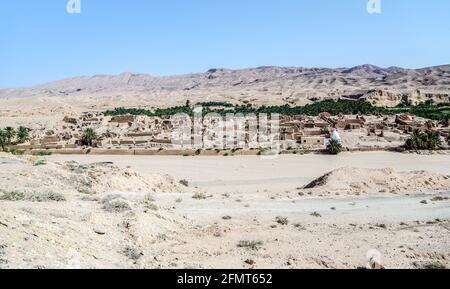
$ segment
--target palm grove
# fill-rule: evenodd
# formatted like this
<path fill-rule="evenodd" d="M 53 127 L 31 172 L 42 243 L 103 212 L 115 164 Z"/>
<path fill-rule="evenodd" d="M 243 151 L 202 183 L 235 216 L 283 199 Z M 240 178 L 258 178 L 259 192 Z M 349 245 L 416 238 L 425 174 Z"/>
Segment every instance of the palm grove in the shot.
<path fill-rule="evenodd" d="M 21 126 L 16 130 L 11 127 L 7 127 L 4 129 L 0 129 L 0 148 L 2 151 L 6 151 L 10 148 L 9 147 L 13 145 L 25 143 L 29 138 L 29 129 Z"/>

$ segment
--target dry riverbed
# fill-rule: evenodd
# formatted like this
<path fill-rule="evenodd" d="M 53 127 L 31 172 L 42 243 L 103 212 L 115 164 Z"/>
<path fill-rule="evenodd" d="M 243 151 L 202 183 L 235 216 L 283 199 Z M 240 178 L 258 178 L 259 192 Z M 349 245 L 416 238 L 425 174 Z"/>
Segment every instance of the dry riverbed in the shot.
<path fill-rule="evenodd" d="M 450 187 L 448 183 L 450 155 L 425 156 L 382 152 L 376 153 L 347 153 L 336 157 L 323 155 L 283 156 L 270 160 L 263 160 L 257 157 L 176 157 L 94 156 L 53 156 L 41 158 L 17 157 L 1 154 L 0 161 L 2 190 L 0 194 L 0 268 L 357 268 L 367 266 L 367 252 L 374 249 L 380 252 L 383 265 L 388 268 L 448 267 L 450 263 Z M 331 176 L 314 188 L 304 189 L 306 185 L 332 171 Z M 415 189 L 399 184 L 415 178 Z M 380 182 L 387 177 L 393 182 Z"/>

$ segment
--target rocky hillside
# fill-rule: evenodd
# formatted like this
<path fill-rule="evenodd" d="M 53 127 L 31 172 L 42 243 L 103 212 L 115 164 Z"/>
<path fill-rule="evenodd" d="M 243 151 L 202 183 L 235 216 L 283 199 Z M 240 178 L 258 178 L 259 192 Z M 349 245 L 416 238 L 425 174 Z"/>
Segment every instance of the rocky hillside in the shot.
<path fill-rule="evenodd" d="M 204 73 L 165 77 L 154 77 L 149 75 L 126 73 L 115 76 L 107 75 L 98 75 L 90 77 L 76 77 L 29 88 L 0 90 L 0 99 L 32 98 L 58 98 L 45 103 L 50 105 L 58 103 L 59 107 L 76 106 L 85 109 L 138 105 L 159 107 L 163 106 L 184 105 L 188 99 L 192 102 L 211 101 L 228 101 L 236 104 L 271 105 L 303 105 L 315 100 L 327 98 L 365 98 L 376 104 L 392 106 L 404 100 L 415 102 L 431 99 L 448 102 L 450 93 L 450 65 L 411 70 L 397 67 L 382 68 L 371 65 L 363 65 L 358 67 L 333 69 L 325 68 L 266 67 L 237 70 L 211 69 Z"/>

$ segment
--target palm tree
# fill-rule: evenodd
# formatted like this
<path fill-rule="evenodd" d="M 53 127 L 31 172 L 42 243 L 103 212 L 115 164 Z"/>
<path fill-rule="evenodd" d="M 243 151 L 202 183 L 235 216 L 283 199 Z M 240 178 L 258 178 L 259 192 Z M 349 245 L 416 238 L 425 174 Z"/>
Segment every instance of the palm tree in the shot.
<path fill-rule="evenodd" d="M 335 155 L 339 154 L 342 150 L 342 146 L 340 142 L 338 140 L 332 139 L 331 139 L 328 144 L 327 147 L 328 152 L 331 154 Z"/>
<path fill-rule="evenodd" d="M 82 140 L 83 145 L 92 146 L 94 140 L 97 139 L 97 135 L 94 129 L 90 128 L 86 128 L 83 133 Z"/>
<path fill-rule="evenodd" d="M 411 138 L 406 141 L 405 147 L 410 150 L 416 150 L 423 149 L 425 146 L 425 141 L 426 135 L 421 131 L 417 129 L 415 130 L 414 130 L 412 135 Z"/>
<path fill-rule="evenodd" d="M 427 131 L 426 135 L 427 137 L 427 148 L 430 150 L 435 150 L 441 146 L 442 142 L 439 135 L 431 131 Z"/>
<path fill-rule="evenodd" d="M 10 127 L 6 127 L 5 131 L 5 135 L 7 140 L 7 145 L 11 145 L 13 137 L 14 138 L 16 134 L 16 133 L 14 129 L 15 128 Z"/>
<path fill-rule="evenodd" d="M 414 150 L 424 150 L 426 149 L 431 150 L 435 150 L 441 146 L 442 142 L 439 135 L 435 133 L 432 131 L 428 131 L 425 133 L 417 129 L 415 129 L 410 139 L 407 140 L 405 146 L 407 149 Z"/>
<path fill-rule="evenodd" d="M 29 138 L 29 129 L 24 127 L 20 126 L 17 131 L 17 135 L 18 143 L 20 143 L 21 144 L 26 142 Z"/>
<path fill-rule="evenodd" d="M 5 149 L 7 145 L 7 140 L 6 131 L 2 130 L 0 130 L 0 147 L 2 151 L 5 151 Z"/>

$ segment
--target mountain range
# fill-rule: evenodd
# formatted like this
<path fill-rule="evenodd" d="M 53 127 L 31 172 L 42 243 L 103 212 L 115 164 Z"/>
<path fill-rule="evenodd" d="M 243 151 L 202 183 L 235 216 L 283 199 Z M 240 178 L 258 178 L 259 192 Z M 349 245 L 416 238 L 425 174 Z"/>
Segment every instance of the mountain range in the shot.
<path fill-rule="evenodd" d="M 27 99 L 47 99 L 50 105 L 77 107 L 81 109 L 99 109 L 127 106 L 164 107 L 185 104 L 187 100 L 191 102 L 214 101 L 226 101 L 236 104 L 267 105 L 303 105 L 317 100 L 331 98 L 349 98 L 356 99 L 365 98 L 379 105 L 394 105 L 406 99 L 416 102 L 431 98 L 440 101 L 447 101 L 450 94 L 450 65 L 446 65 L 416 69 L 407 69 L 399 67 L 384 68 L 367 64 L 349 68 L 311 68 L 270 66 L 237 70 L 225 69 L 211 69 L 206 72 L 182 75 L 157 77 L 146 74 L 123 73 L 119 75 L 101 75 L 76 77 L 27 88 L 0 90 L 0 99 L 11 102 L 21 98 L 21 103 Z"/>

